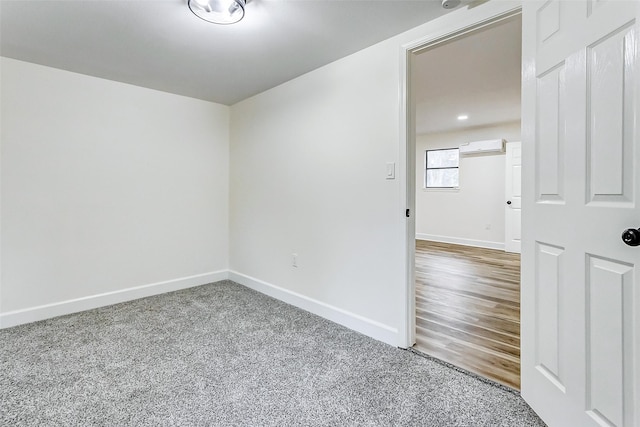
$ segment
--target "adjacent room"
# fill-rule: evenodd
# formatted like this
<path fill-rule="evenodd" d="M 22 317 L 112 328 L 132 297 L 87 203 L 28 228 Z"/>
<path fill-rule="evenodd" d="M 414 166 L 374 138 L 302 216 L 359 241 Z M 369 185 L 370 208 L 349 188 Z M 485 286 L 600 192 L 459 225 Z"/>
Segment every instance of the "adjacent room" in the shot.
<path fill-rule="evenodd" d="M 519 390 L 520 382 L 520 169 L 521 42 L 522 24 L 519 16 L 464 35 L 414 55 L 412 66 L 412 89 L 416 102 L 416 341 L 415 349 Z"/>

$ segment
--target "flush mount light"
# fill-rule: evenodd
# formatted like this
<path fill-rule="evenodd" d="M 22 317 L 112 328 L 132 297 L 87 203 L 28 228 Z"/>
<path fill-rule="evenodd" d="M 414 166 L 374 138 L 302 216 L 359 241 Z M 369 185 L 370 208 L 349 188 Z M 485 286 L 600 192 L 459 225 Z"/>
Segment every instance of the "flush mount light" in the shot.
<path fill-rule="evenodd" d="M 468 115 L 460 115 L 456 118 L 460 121 L 463 121 L 468 119 Z"/>
<path fill-rule="evenodd" d="M 188 6 L 193 13 L 200 18 L 208 22 L 219 24 L 232 24 L 238 22 L 244 17 L 246 0 L 188 0 Z"/>

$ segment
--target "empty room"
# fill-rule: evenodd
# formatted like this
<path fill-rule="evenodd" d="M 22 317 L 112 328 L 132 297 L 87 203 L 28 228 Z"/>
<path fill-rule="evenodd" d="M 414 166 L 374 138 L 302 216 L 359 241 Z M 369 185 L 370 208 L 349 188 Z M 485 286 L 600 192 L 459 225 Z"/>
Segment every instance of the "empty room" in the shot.
<path fill-rule="evenodd" d="M 180 0 L 142 1 L 0 0 L 0 426 L 248 425 L 253 426 L 333 425 L 422 426 L 637 426 L 640 419 L 640 328 L 636 325 L 640 301 L 640 192 L 636 170 L 640 164 L 638 46 L 640 7 L 637 1 L 362 0 Z M 477 179 L 467 174 L 487 162 L 503 160 L 491 173 L 505 174 L 510 142 L 521 141 L 521 224 L 519 345 L 520 389 L 413 345 L 441 346 L 433 334 L 420 337 L 416 281 L 423 270 L 416 258 L 416 239 L 445 237 L 507 244 L 507 227 L 472 205 L 464 208 L 479 213 L 474 235 L 451 235 L 442 224 L 453 214 L 440 199 L 423 229 L 419 196 L 463 196 Z M 520 117 L 499 131 L 484 123 L 461 141 L 455 135 L 470 129 L 434 129 L 417 134 L 416 59 L 464 37 L 521 19 Z M 505 152 L 458 155 L 459 191 L 420 188 L 425 173 L 450 176 L 453 160 L 430 164 L 427 152 L 461 147 L 463 143 L 506 139 Z M 479 327 L 472 315 L 447 301 L 439 312 Z M 495 188 L 505 216 L 505 188 Z M 470 46 L 453 56 L 473 57 L 476 49 Z M 465 72 L 485 74 L 477 60 Z M 455 354 L 475 358 L 456 341 Z M 457 97 L 450 93 L 435 104 L 443 107 Z M 496 275 L 514 274 L 497 265 Z M 479 273 L 470 274 L 479 283 L 487 279 Z M 469 124 L 479 115 L 467 111 Z M 425 297 L 432 306 L 439 297 Z"/>
<path fill-rule="evenodd" d="M 521 76 L 521 16 L 515 16 L 421 52 L 413 58 L 413 92 L 416 105 L 416 350 L 443 360 L 516 389 L 520 386 L 520 252 Z"/>

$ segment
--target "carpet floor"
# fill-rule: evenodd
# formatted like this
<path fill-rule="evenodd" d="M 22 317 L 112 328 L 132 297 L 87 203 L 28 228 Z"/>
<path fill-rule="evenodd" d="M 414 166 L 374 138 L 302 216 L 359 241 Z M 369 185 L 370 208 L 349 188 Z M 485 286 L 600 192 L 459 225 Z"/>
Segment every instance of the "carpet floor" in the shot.
<path fill-rule="evenodd" d="M 0 331 L 0 425 L 5 426 L 407 426 L 517 426 L 545 426 L 518 395 L 423 357 L 382 343 L 229 281 L 225 281 L 1 330 Z"/>

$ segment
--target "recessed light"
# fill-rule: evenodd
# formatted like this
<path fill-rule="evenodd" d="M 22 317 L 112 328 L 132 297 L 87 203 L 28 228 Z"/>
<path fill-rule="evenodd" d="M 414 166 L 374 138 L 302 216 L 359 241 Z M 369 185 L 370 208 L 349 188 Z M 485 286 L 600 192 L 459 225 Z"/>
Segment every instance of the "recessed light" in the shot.
<path fill-rule="evenodd" d="M 456 118 L 460 121 L 463 121 L 468 119 L 468 115 L 460 115 Z"/>

